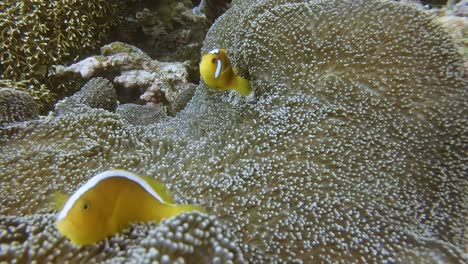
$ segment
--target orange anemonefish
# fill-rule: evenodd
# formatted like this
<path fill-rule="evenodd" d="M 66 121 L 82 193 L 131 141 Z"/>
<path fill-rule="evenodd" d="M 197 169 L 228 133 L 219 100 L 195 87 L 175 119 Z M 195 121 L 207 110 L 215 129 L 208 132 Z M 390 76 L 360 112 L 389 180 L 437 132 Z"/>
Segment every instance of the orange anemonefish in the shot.
<path fill-rule="evenodd" d="M 109 170 L 94 176 L 82 186 L 70 197 L 66 194 L 56 193 L 53 199 L 56 207 L 60 210 L 56 220 L 56 226 L 61 234 L 67 237 L 76 245 L 86 245 L 97 242 L 122 230 L 134 222 L 147 221 L 154 221 L 158 222 L 165 218 L 169 218 L 184 212 L 197 211 L 204 212 L 203 207 L 192 205 L 176 205 L 171 194 L 162 183 L 152 178 L 138 175 L 122 170 Z"/>
<path fill-rule="evenodd" d="M 248 96 L 252 91 L 252 89 L 249 81 L 237 75 L 235 70 L 232 66 L 227 54 L 226 50 L 222 49 L 215 49 L 202 56 L 202 59 L 200 65 L 200 73 L 205 83 L 210 87 L 222 90 L 226 90 L 228 89 L 235 90 L 243 96 Z"/>

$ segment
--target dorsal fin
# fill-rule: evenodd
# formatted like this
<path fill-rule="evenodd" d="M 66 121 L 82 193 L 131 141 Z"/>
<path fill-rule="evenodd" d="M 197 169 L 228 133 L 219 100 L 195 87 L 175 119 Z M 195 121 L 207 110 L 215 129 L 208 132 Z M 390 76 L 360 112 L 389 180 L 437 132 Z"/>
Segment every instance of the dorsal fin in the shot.
<path fill-rule="evenodd" d="M 156 193 L 160 195 L 164 202 L 172 204 L 174 203 L 173 195 L 172 194 L 169 190 L 170 189 L 165 188 L 163 183 L 160 181 L 148 176 L 139 175 L 139 177 L 140 177 L 146 181 L 154 190 Z"/>

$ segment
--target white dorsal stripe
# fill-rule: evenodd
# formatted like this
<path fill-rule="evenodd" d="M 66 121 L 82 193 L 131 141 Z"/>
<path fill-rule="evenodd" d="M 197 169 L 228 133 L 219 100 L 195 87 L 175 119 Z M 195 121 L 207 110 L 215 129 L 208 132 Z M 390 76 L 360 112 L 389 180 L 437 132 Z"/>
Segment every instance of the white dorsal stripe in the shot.
<path fill-rule="evenodd" d="M 215 49 L 209 52 L 211 54 L 218 54 L 219 53 L 219 49 Z"/>
<path fill-rule="evenodd" d="M 222 63 L 221 59 L 217 59 L 217 67 L 215 73 L 215 78 L 216 80 L 219 76 L 221 72 L 222 67 Z"/>
<path fill-rule="evenodd" d="M 72 196 L 68 199 L 63 208 L 58 214 L 57 219 L 58 220 L 65 218 L 68 212 L 72 207 L 75 202 L 86 192 L 95 186 L 103 180 L 114 177 L 121 177 L 126 178 L 138 184 L 143 188 L 156 199 L 162 203 L 167 204 L 154 190 L 146 181 L 134 174 L 130 172 L 124 170 L 120 170 L 111 170 L 105 171 L 96 175 L 90 179 L 82 186 L 78 190 L 74 192 Z"/>

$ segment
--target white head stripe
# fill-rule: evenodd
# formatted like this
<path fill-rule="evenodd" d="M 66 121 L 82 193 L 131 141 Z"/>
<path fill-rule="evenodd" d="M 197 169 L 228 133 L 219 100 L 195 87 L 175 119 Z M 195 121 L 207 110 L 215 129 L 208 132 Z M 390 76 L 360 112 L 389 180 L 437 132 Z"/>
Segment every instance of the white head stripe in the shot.
<path fill-rule="evenodd" d="M 217 67 L 215 73 L 215 78 L 216 80 L 219 76 L 221 72 L 222 67 L 222 63 L 221 59 L 217 59 Z"/>
<path fill-rule="evenodd" d="M 211 54 L 218 54 L 219 53 L 219 49 L 215 49 L 209 52 Z"/>
<path fill-rule="evenodd" d="M 146 181 L 134 174 L 127 171 L 121 170 L 109 170 L 98 174 L 91 178 L 72 195 L 65 204 L 63 208 L 59 213 L 56 220 L 60 220 L 65 218 L 68 212 L 72 207 L 75 202 L 86 192 L 95 186 L 103 180 L 114 177 L 121 177 L 126 178 L 138 184 L 143 188 L 156 199 L 162 203 L 167 204 L 153 189 Z"/>

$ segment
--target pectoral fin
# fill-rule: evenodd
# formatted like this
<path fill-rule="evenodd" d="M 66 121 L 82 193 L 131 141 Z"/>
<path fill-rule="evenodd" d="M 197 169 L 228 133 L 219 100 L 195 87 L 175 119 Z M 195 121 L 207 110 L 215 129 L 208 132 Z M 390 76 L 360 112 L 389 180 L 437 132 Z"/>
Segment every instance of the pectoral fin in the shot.
<path fill-rule="evenodd" d="M 69 195 L 66 194 L 58 191 L 56 191 L 49 200 L 48 203 L 49 203 L 49 207 L 51 208 L 59 211 L 62 210 L 62 209 L 69 198 Z"/>

